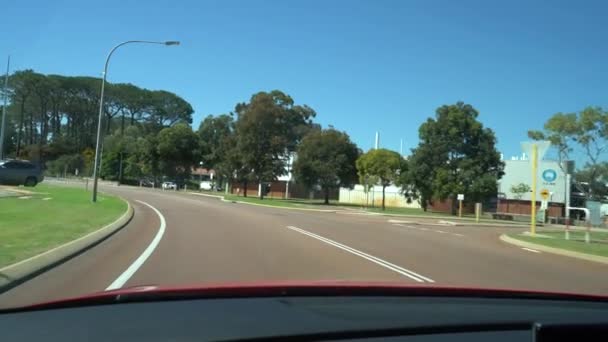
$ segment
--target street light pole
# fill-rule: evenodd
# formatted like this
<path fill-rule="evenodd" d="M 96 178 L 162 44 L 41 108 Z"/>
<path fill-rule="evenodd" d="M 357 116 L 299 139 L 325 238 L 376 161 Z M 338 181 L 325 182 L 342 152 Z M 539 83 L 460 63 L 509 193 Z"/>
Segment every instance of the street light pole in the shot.
<path fill-rule="evenodd" d="M 98 168 L 100 160 L 100 149 L 101 137 L 103 114 L 103 110 L 104 92 L 109 62 L 112 55 L 116 49 L 124 45 L 132 43 L 157 44 L 170 46 L 181 44 L 177 41 L 170 41 L 162 42 L 152 41 L 132 40 L 123 42 L 113 47 L 110 51 L 106 59 L 103 75 L 100 97 L 99 111 L 97 133 L 93 177 L 93 188 L 92 201 L 96 202 L 97 198 L 98 176 Z"/>
<path fill-rule="evenodd" d="M 4 159 L 4 134 L 6 122 L 6 112 L 8 93 L 8 81 L 9 73 L 10 59 L 10 55 L 8 56 L 6 73 L 4 83 L 3 94 L 4 92 L 4 100 L 2 112 L 2 117 L 0 129 L 0 160 Z"/>

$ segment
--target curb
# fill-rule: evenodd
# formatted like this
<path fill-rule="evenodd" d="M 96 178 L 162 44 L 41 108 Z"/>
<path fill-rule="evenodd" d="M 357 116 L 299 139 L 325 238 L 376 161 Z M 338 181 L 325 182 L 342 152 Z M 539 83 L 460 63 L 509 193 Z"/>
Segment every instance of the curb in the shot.
<path fill-rule="evenodd" d="M 584 260 L 606 264 L 608 264 L 608 257 L 599 256 L 585 253 L 583 253 L 556 248 L 519 240 L 508 236 L 505 234 L 500 235 L 500 240 L 506 243 L 522 247 L 530 248 L 541 251 L 554 254 L 571 257 Z"/>
<path fill-rule="evenodd" d="M 217 198 L 221 200 L 224 200 L 224 196 L 220 195 L 212 195 L 199 193 L 193 192 L 187 192 L 190 194 L 200 196 L 206 197 Z"/>
<path fill-rule="evenodd" d="M 88 234 L 47 251 L 10 265 L 4 267 L 0 269 L 0 293 L 4 292 L 68 260 L 95 246 L 125 226 L 132 218 L 134 214 L 133 208 L 129 202 L 122 198 L 121 199 L 127 203 L 128 207 L 121 217 L 109 224 Z"/>
<path fill-rule="evenodd" d="M 431 215 L 427 216 L 421 215 L 407 215 L 401 214 L 381 213 L 377 212 L 361 211 L 361 213 L 371 215 L 393 217 L 399 217 L 413 219 L 431 219 L 449 222 L 453 223 L 453 225 L 457 226 L 473 224 L 477 226 L 503 227 L 510 228 L 523 228 L 527 227 L 527 224 L 499 223 L 489 222 L 475 222 L 474 218 L 469 219 L 467 218 L 457 218 L 441 216 L 435 216 Z M 447 220 L 453 220 L 451 221 L 445 221 Z M 451 225 L 450 223 L 445 225 Z"/>
<path fill-rule="evenodd" d="M 212 195 L 189 192 L 190 194 L 195 195 L 207 197 L 216 198 L 224 202 L 227 202 L 243 204 L 258 206 L 274 208 L 281 209 L 293 210 L 308 211 L 325 212 L 330 213 L 334 213 L 339 210 L 320 209 L 306 208 L 299 208 L 287 207 L 277 206 L 266 204 L 255 203 L 242 201 L 239 201 L 227 199 L 223 196 L 216 195 Z"/>

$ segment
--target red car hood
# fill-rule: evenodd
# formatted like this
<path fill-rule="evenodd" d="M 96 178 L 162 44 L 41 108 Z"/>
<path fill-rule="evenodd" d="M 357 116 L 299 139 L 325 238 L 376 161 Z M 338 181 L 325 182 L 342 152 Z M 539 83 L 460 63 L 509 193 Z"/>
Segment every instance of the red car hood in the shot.
<path fill-rule="evenodd" d="M 25 310 L 107 304 L 126 302 L 137 302 L 161 300 L 235 298 L 258 297 L 308 296 L 424 296 L 506 298 L 548 299 L 598 301 L 608 301 L 608 296 L 553 292 L 517 290 L 489 288 L 479 288 L 411 285 L 393 282 L 362 282 L 340 281 L 311 281 L 307 282 L 283 282 L 221 283 L 173 287 L 150 285 L 132 287 L 94 293 L 87 295 L 36 304 L 21 308 Z"/>

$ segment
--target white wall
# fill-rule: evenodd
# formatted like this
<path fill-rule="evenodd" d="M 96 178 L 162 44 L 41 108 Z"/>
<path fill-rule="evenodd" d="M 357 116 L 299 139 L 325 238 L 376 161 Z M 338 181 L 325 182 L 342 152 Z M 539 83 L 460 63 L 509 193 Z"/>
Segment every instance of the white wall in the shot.
<path fill-rule="evenodd" d="M 560 203 L 565 203 L 566 178 L 557 161 L 552 161 L 542 160 L 538 162 L 537 173 L 537 201 L 541 200 L 540 191 L 546 189 L 550 192 L 554 192 L 549 202 Z M 520 183 L 524 183 L 531 187 L 532 173 L 530 160 L 507 160 L 505 163 L 505 174 L 499 182 L 498 192 L 504 193 L 508 199 L 516 199 L 515 194 L 510 191 L 511 187 Z M 530 193 L 525 193 L 521 199 L 531 201 Z M 554 171 L 557 176 L 553 181 L 549 177 Z M 542 173 L 546 173 L 544 177 Z"/>
<path fill-rule="evenodd" d="M 347 188 L 340 188 L 339 195 L 339 203 L 349 203 L 365 205 L 378 207 L 381 206 L 382 200 L 382 186 L 376 186 L 370 189 L 366 195 L 363 185 L 356 185 L 352 190 Z M 397 207 L 420 208 L 418 201 L 412 201 L 412 203 L 407 203 L 406 199 L 400 192 L 400 187 L 392 186 L 388 186 L 385 190 L 385 203 L 387 207 Z"/>

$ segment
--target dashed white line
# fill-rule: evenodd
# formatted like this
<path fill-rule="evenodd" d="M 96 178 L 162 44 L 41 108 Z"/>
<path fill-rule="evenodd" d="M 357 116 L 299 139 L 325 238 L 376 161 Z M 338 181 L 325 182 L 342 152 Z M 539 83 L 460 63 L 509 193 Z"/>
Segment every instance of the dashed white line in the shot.
<path fill-rule="evenodd" d="M 377 264 L 418 282 L 427 282 L 434 283 L 434 280 L 426 277 L 407 269 L 371 255 L 340 243 L 294 226 L 287 226 L 288 229 L 292 230 L 311 237 L 343 250 Z"/>
<path fill-rule="evenodd" d="M 454 236 L 460 237 L 464 237 L 465 235 L 458 233 L 447 232 L 442 230 L 436 230 L 423 227 L 419 227 L 411 226 L 400 224 L 392 224 L 395 226 L 406 227 L 404 228 L 414 229 L 422 231 L 429 231 L 436 232 L 442 234 L 450 234 Z"/>
<path fill-rule="evenodd" d="M 144 251 L 122 274 L 113 282 L 106 288 L 106 291 L 118 289 L 122 287 L 137 271 L 145 262 L 147 259 L 153 252 L 160 242 L 165 231 L 166 227 L 166 221 L 164 217 L 161 212 L 149 204 L 142 201 L 136 200 L 136 201 L 149 207 L 156 213 L 160 220 L 160 225 L 159 229 L 157 233 L 152 241 Z"/>
<path fill-rule="evenodd" d="M 524 247 L 522 247 L 522 249 L 530 252 L 537 253 L 541 253 L 541 252 L 536 250 Z"/>

